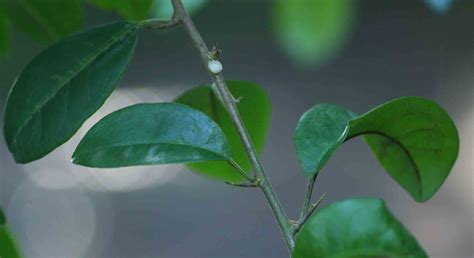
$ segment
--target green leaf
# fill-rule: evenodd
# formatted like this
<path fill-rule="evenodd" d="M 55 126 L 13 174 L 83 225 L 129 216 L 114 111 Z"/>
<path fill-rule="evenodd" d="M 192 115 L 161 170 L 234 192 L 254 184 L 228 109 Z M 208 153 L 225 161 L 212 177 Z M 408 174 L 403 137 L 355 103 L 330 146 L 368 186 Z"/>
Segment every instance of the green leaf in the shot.
<path fill-rule="evenodd" d="M 33 39 L 43 43 L 48 43 L 55 41 L 76 31 L 80 28 L 81 22 L 81 17 L 80 0 L 0 0 L 0 2 L 4 3 L 10 19 L 18 30 L 26 34 Z"/>
<path fill-rule="evenodd" d="M 5 226 L 0 226 L 0 257 L 3 258 L 21 258 L 20 253 L 13 238 L 10 233 Z"/>
<path fill-rule="evenodd" d="M 7 54 L 9 50 L 9 38 L 8 23 L 8 19 L 1 5 L 0 6 L 0 57 L 5 57 Z"/>
<path fill-rule="evenodd" d="M 319 65 L 329 60 L 339 53 L 349 37 L 352 27 L 353 20 L 355 12 L 355 1 L 349 0 L 280 0 L 275 3 L 273 10 L 276 36 L 282 46 L 288 53 L 296 61 L 304 65 Z"/>
<path fill-rule="evenodd" d="M 137 35 L 137 24 L 123 22 L 118 22 L 93 28 L 66 38 L 48 48 L 33 59 L 22 72 L 14 84 L 7 101 L 4 132 L 7 144 L 16 161 L 20 163 L 27 163 L 41 158 L 69 139 L 78 130 L 85 120 L 95 112 L 105 101 L 117 85 L 125 71 L 127 66 L 131 59 L 135 48 Z"/>
<path fill-rule="evenodd" d="M 328 206 L 313 214 L 303 226 L 300 232 L 297 236 L 295 249 L 292 258 L 334 257 L 332 258 L 355 257 L 393 257 L 416 258 L 428 257 L 426 253 L 410 233 L 390 212 L 382 200 L 372 199 L 349 199 Z"/>
<path fill-rule="evenodd" d="M 4 225 L 5 223 L 6 225 L 6 218 L 4 214 L 2 209 L 0 207 L 0 226 Z"/>
<path fill-rule="evenodd" d="M 347 126 L 350 120 L 358 116 L 357 114 L 340 107 L 328 104 L 320 104 L 310 109 L 301 117 L 295 130 L 294 141 L 298 156 L 305 175 L 310 178 L 319 172 L 339 146 L 343 143 L 347 135 Z"/>
<path fill-rule="evenodd" d="M 197 162 L 213 160 L 229 160 L 231 155 L 229 146 L 224 134 L 217 124 L 204 114 L 185 105 L 174 103 L 161 103 L 157 104 L 140 104 L 125 108 L 108 115 L 100 121 L 87 133 L 78 146 L 73 156 L 73 162 L 80 165 L 91 167 L 109 168 L 131 166 L 164 164 Z"/>
<path fill-rule="evenodd" d="M 158 18 L 166 19 L 170 19 L 171 18 L 174 11 L 172 4 L 170 0 L 154 0 L 152 16 Z M 182 0 L 182 2 L 186 9 L 188 13 L 192 15 L 196 13 L 205 7 L 209 2 L 208 0 Z"/>
<path fill-rule="evenodd" d="M 111 10 L 115 11 L 127 19 L 136 21 L 145 19 L 149 17 L 150 15 L 153 0 L 88 0 L 88 2 L 100 8 Z"/>
<path fill-rule="evenodd" d="M 12 236 L 7 228 L 5 224 L 6 222 L 5 216 L 1 208 L 0 209 L 0 257 L 3 258 L 21 258 L 20 253 Z"/>
<path fill-rule="evenodd" d="M 234 97 L 240 98 L 238 109 L 245 124 L 256 149 L 260 154 L 263 149 L 267 134 L 271 116 L 271 106 L 270 101 L 265 91 L 258 85 L 252 82 L 240 81 L 226 81 L 229 88 Z M 246 153 L 235 128 L 228 114 L 209 86 L 201 86 L 185 92 L 174 101 L 184 104 L 203 112 L 213 119 L 223 130 L 229 142 L 232 152 L 232 157 L 245 171 L 249 171 L 251 167 Z M 206 163 L 192 164 L 188 166 L 194 171 L 208 177 L 228 182 L 240 182 L 244 179 L 226 162 L 204 162 Z"/>
<path fill-rule="evenodd" d="M 456 127 L 450 117 L 439 105 L 432 101 L 417 97 L 403 97 L 381 105 L 363 115 L 357 117 L 354 113 L 344 109 L 328 105 L 319 105 L 308 111 L 300 120 L 295 135 L 295 144 L 299 158 L 306 176 L 313 177 L 327 161 L 340 144 L 347 140 L 360 135 L 364 135 L 367 142 L 379 161 L 391 176 L 395 180 L 416 200 L 420 202 L 425 201 L 433 196 L 446 179 L 457 157 L 459 146 L 459 139 Z"/>

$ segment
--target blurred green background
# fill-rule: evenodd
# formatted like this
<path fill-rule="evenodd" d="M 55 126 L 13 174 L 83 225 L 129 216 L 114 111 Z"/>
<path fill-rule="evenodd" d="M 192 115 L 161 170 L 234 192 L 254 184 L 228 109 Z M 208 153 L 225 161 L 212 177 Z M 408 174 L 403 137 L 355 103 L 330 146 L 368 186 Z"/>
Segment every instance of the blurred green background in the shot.
<path fill-rule="evenodd" d="M 454 119 L 460 132 L 461 148 L 459 159 L 443 187 L 428 203 L 417 204 L 383 171 L 365 145 L 359 140 L 349 142 L 331 159 L 319 178 L 315 196 L 328 191 L 324 204 L 354 196 L 384 197 L 391 209 L 414 234 L 432 257 L 472 257 L 474 202 L 473 159 L 474 97 L 474 3 L 470 0 L 430 0 L 406 1 L 386 0 L 185 0 L 198 28 L 209 45 L 215 45 L 223 50 L 222 60 L 226 78 L 254 81 L 263 86 L 270 96 L 273 108 L 270 131 L 263 157 L 269 176 L 290 215 L 296 217 L 305 189 L 305 179 L 300 169 L 292 143 L 293 131 L 300 115 L 315 104 L 325 102 L 344 106 L 361 113 L 387 100 L 406 95 L 417 95 L 437 100 Z M 14 234 L 25 257 L 287 257 L 286 250 L 271 213 L 260 193 L 256 190 L 238 189 L 201 177 L 178 165 L 169 166 L 97 170 L 71 165 L 69 159 L 79 140 L 96 121 L 112 111 L 139 102 L 170 101 L 187 89 L 210 82 L 194 48 L 182 29 L 178 27 L 164 31 L 141 30 L 134 60 L 118 89 L 99 112 L 92 117 L 72 140 L 42 160 L 26 165 L 15 165 L 2 136 L 0 140 L 0 205 L 7 215 L 9 228 Z M 0 102 L 2 113 L 10 86 L 23 67 L 47 45 L 74 31 L 123 18 L 137 20 L 151 17 L 166 18 L 172 14 L 168 0 L 92 0 L 84 1 L 50 0 L 0 0 Z"/>

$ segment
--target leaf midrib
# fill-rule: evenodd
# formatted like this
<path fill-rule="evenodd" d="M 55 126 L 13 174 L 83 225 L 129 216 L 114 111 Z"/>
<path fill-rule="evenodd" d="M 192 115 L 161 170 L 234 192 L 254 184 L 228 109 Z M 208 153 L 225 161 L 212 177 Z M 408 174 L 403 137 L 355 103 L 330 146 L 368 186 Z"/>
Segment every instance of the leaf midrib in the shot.
<path fill-rule="evenodd" d="M 45 99 L 45 101 L 38 105 L 34 112 L 31 113 L 31 114 L 19 128 L 12 138 L 14 143 L 16 143 L 16 139 L 26 127 L 27 125 L 38 112 L 41 112 L 42 107 L 47 103 L 57 96 L 60 91 L 74 78 L 80 73 L 88 66 L 96 60 L 98 56 L 102 54 L 117 42 L 125 37 L 125 35 L 129 33 L 133 28 L 130 24 L 126 24 L 124 29 L 115 37 L 113 37 L 105 43 L 103 47 L 98 50 L 96 54 L 92 55 L 86 62 L 81 62 L 77 70 L 70 75 L 70 77 L 65 80 L 60 82 L 61 86 L 49 97 Z"/>

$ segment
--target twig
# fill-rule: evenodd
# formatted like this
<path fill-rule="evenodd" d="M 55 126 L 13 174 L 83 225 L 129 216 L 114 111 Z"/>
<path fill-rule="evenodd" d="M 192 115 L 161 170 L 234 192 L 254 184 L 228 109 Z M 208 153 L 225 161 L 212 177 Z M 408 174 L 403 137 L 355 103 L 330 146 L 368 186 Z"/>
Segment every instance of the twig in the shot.
<path fill-rule="evenodd" d="M 174 14 L 171 20 L 170 20 L 150 19 L 138 22 L 139 26 L 146 27 L 150 29 L 165 29 L 169 28 L 174 27 L 180 24 L 180 21 Z"/>
<path fill-rule="evenodd" d="M 273 211 L 290 253 L 294 250 L 295 242 L 293 236 L 293 229 L 279 199 L 278 199 L 269 182 L 260 161 L 257 153 L 252 143 L 248 133 L 244 125 L 236 106 L 235 99 L 231 94 L 225 82 L 222 72 L 214 73 L 207 69 L 216 86 L 214 87 L 216 94 L 220 97 L 236 128 L 249 159 L 251 165 L 260 183 L 259 185 Z M 210 53 L 208 48 L 185 9 L 180 0 L 172 0 L 175 14 L 181 21 L 195 46 L 200 54 L 205 67 L 208 67 Z"/>
<path fill-rule="evenodd" d="M 253 182 L 255 181 L 255 179 L 249 176 L 240 166 L 235 160 L 231 159 L 229 162 L 230 165 L 235 168 L 242 177 L 248 181 Z"/>
<path fill-rule="evenodd" d="M 298 220 L 300 220 L 305 217 L 308 212 L 309 209 L 312 196 L 315 183 L 315 182 L 319 173 L 309 179 L 308 182 L 307 188 L 304 201 L 303 206 L 301 210 L 300 215 Z"/>
<path fill-rule="evenodd" d="M 252 187 L 258 187 L 258 183 L 252 182 L 235 183 L 231 182 L 224 182 L 227 184 L 232 186 L 241 187 L 251 188 Z"/>
<path fill-rule="evenodd" d="M 301 228 L 304 223 L 309 219 L 314 212 L 319 206 L 322 201 L 325 197 L 326 196 L 326 192 L 324 193 L 323 193 L 316 203 L 314 203 L 304 217 L 300 218 L 294 225 L 294 234 L 297 234 Z"/>

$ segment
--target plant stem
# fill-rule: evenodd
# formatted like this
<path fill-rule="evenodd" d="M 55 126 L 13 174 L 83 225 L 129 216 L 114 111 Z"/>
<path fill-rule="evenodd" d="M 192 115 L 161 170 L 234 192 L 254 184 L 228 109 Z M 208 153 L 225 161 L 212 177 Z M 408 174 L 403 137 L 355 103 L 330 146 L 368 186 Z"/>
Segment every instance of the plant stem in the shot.
<path fill-rule="evenodd" d="M 233 168 L 237 170 L 240 175 L 245 179 L 250 182 L 254 182 L 255 180 L 255 179 L 249 176 L 240 166 L 235 160 L 231 159 L 229 162 L 229 163 Z"/>
<path fill-rule="evenodd" d="M 236 101 L 230 92 L 226 84 L 222 73 L 213 73 L 209 71 L 208 66 L 210 59 L 210 53 L 208 48 L 184 7 L 180 0 L 172 0 L 175 14 L 177 18 L 181 21 L 194 44 L 201 56 L 201 58 L 211 77 L 214 82 L 216 94 L 219 96 L 228 112 L 236 128 L 247 154 L 252 167 L 259 182 L 259 186 L 264 194 L 269 204 L 272 209 L 281 231 L 283 235 L 288 249 L 291 255 L 295 245 L 292 227 L 279 199 L 277 197 L 265 173 L 261 163 L 240 115 L 236 106 Z"/>
<path fill-rule="evenodd" d="M 303 225 L 311 216 L 319 206 L 326 195 L 326 191 L 325 193 L 323 193 L 316 203 L 311 206 L 311 207 L 305 215 L 297 221 L 296 222 L 294 229 L 294 234 L 296 235 L 299 231 Z"/>
<path fill-rule="evenodd" d="M 319 173 L 309 179 L 308 182 L 306 193 L 302 209 L 301 210 L 300 215 L 298 220 L 300 220 L 305 217 L 309 210 L 314 187 L 317 176 Z"/>

